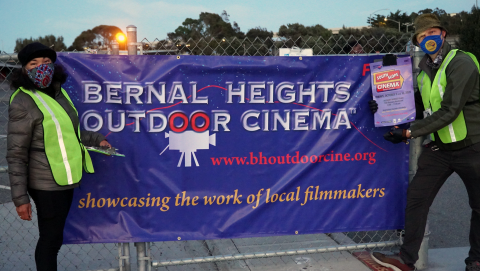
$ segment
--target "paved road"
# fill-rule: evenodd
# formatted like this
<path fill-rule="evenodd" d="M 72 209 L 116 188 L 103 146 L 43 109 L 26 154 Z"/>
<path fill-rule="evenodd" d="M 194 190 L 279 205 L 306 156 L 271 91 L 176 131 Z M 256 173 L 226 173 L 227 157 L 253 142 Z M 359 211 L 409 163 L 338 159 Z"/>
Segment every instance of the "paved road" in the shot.
<path fill-rule="evenodd" d="M 430 248 L 438 248 L 461 247 L 469 246 L 468 237 L 469 233 L 471 210 L 468 204 L 468 195 L 461 179 L 457 174 L 453 174 L 447 181 L 441 189 L 431 207 L 429 216 L 431 233 L 430 238 Z"/>

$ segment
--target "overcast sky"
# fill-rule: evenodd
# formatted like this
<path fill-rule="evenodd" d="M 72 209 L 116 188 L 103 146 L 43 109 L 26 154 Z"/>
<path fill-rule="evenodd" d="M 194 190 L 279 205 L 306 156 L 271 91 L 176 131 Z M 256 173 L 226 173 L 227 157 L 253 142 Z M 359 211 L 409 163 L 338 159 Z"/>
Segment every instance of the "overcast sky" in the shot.
<path fill-rule="evenodd" d="M 165 38 L 168 32 L 172 32 L 188 17 L 197 19 L 201 12 L 208 12 L 220 14 L 224 9 L 229 13 L 231 22 L 236 21 L 243 32 L 258 26 L 266 28 L 270 31 L 277 32 L 281 24 L 300 23 L 306 26 L 320 24 L 327 28 L 362 26 L 367 26 L 366 21 L 370 14 L 380 9 L 390 9 L 378 11 L 377 14 L 386 15 L 397 10 L 408 13 L 415 12 L 427 8 L 433 9 L 437 7 L 444 10 L 448 13 L 455 13 L 463 11 L 470 11 L 475 4 L 476 0 L 369 0 L 360 1 L 348 0 L 309 0 L 305 1 L 279 0 L 212 0 L 208 1 L 180 0 L 175 1 L 139 0 L 44 0 L 40 1 L 12 0 L 0 0 L 0 17 L 3 23 L 0 32 L 0 49 L 9 53 L 13 51 L 16 39 L 42 36 L 50 34 L 57 36 L 63 36 L 67 47 L 71 45 L 74 39 L 83 31 L 102 24 L 107 25 L 115 25 L 125 31 L 127 25 L 135 25 L 138 31 L 137 35 L 139 42 L 144 38 L 152 41 L 156 38 L 161 39 Z"/>

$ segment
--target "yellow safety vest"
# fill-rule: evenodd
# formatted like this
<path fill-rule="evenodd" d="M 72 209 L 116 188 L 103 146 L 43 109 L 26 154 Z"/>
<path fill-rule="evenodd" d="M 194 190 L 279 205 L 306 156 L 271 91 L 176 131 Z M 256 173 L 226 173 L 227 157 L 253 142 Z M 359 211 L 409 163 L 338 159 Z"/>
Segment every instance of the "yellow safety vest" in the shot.
<path fill-rule="evenodd" d="M 32 91 L 27 90 L 21 87 L 10 97 L 10 104 L 18 93 L 22 91 L 27 94 L 32 98 L 43 115 L 43 119 L 42 123 L 44 135 L 44 143 L 46 156 L 56 183 L 63 186 L 77 183 L 81 180 L 83 169 L 88 173 L 93 173 L 94 171 L 92 162 L 88 152 L 85 148 L 80 139 L 80 128 L 74 129 L 72 122 L 69 116 L 62 106 L 54 99 L 45 93 L 36 90 Z M 78 117 L 78 113 L 66 91 L 62 88 L 62 92 L 76 112 Z"/>
<path fill-rule="evenodd" d="M 423 71 L 418 75 L 417 80 L 418 86 L 421 93 L 423 103 L 426 111 L 436 112 L 440 109 L 447 83 L 446 72 L 446 68 L 457 53 L 458 49 L 454 49 L 449 52 L 440 66 L 432 83 L 424 71 Z M 460 141 L 466 139 L 467 131 L 463 112 L 463 110 L 454 121 L 445 127 L 437 131 L 440 138 L 443 143 L 450 143 Z M 479 64 L 475 56 L 470 53 L 461 51 L 470 56 L 473 60 L 479 69 Z M 432 134 L 432 140 L 434 140 L 434 135 Z"/>

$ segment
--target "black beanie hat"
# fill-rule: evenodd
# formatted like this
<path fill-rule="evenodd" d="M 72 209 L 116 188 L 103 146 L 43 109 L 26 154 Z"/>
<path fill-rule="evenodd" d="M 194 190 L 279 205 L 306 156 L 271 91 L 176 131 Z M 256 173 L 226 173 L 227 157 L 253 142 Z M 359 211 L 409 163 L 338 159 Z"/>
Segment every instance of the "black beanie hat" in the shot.
<path fill-rule="evenodd" d="M 35 58 L 42 57 L 48 57 L 53 63 L 55 62 L 57 57 L 56 52 L 52 49 L 38 42 L 33 42 L 24 47 L 18 54 L 18 58 L 23 67 L 24 66 L 30 61 Z"/>

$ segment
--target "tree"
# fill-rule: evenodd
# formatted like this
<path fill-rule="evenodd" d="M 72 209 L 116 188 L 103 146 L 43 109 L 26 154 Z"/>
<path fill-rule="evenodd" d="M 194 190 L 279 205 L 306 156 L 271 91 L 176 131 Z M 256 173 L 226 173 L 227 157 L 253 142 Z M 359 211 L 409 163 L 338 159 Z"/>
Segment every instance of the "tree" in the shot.
<path fill-rule="evenodd" d="M 257 38 L 264 40 L 266 40 L 273 37 L 273 32 L 259 26 L 260 27 L 253 28 L 249 30 L 246 34 L 246 37 L 252 40 L 256 39 Z"/>
<path fill-rule="evenodd" d="M 308 26 L 306 27 L 308 36 L 319 37 L 323 37 L 321 38 L 327 39 L 332 35 L 332 31 L 325 28 L 321 25 L 318 24 L 313 26 Z"/>
<path fill-rule="evenodd" d="M 404 12 L 403 13 L 399 10 L 395 11 L 397 12 L 390 12 L 390 14 L 386 16 L 375 14 L 375 17 L 369 18 L 367 19 L 367 23 L 368 23 L 373 27 L 385 27 L 395 29 L 398 31 L 398 23 L 396 22 L 400 22 L 400 32 L 406 32 L 406 27 L 405 23 L 410 23 L 414 22 L 410 15 Z M 414 29 L 410 26 L 409 30 L 410 30 Z M 386 22 L 385 18 L 387 18 Z"/>
<path fill-rule="evenodd" d="M 53 35 L 47 35 L 43 37 L 39 37 L 35 39 L 31 37 L 28 39 L 22 39 L 20 38 L 16 40 L 15 52 L 19 52 L 22 49 L 27 45 L 33 42 L 39 42 L 46 46 L 50 47 L 56 51 L 60 51 L 65 50 L 67 49 L 65 43 L 64 45 L 64 40 L 63 36 L 56 37 Z"/>
<path fill-rule="evenodd" d="M 121 29 L 115 26 L 104 25 L 100 25 L 91 29 L 84 31 L 78 36 L 77 36 L 72 44 L 68 49 L 72 51 L 75 50 L 79 51 L 83 51 L 85 47 L 92 48 L 96 48 L 104 46 L 110 46 L 111 42 L 115 40 L 118 33 L 124 34 Z"/>
<path fill-rule="evenodd" d="M 178 39 L 188 40 L 190 38 L 196 40 L 197 40 L 203 37 L 204 33 L 203 25 L 200 22 L 200 20 L 190 19 L 192 18 L 186 18 L 182 25 L 178 27 L 177 28 L 174 32 L 171 32 L 167 34 L 169 38 L 173 40 Z"/>
<path fill-rule="evenodd" d="M 244 39 L 245 35 L 236 22 L 231 23 L 227 12 L 223 11 L 221 15 L 205 12 L 200 13 L 198 19 L 186 18 L 182 25 L 176 28 L 175 31 L 167 34 L 170 41 L 173 42 L 180 53 L 211 55 L 241 55 L 245 52 L 240 52 L 234 48 L 239 46 L 244 48 L 240 39 Z"/>
<path fill-rule="evenodd" d="M 398 24 L 397 22 L 401 22 L 400 23 L 400 32 L 406 32 L 406 28 L 405 23 L 413 23 L 413 21 L 409 15 L 407 13 L 403 12 L 403 13 L 399 10 L 398 10 L 394 13 L 390 12 L 390 13 L 387 18 L 386 25 L 386 27 L 399 30 L 398 29 Z M 413 30 L 413 27 L 410 27 L 410 30 Z M 398 21 L 394 22 L 393 20 Z"/>
<path fill-rule="evenodd" d="M 467 12 L 463 11 L 453 16 L 448 15 L 448 16 L 445 21 L 444 25 L 445 27 L 448 31 L 448 35 L 456 35 L 460 34 L 461 29 L 467 20 L 468 15 L 470 14 Z"/>
<path fill-rule="evenodd" d="M 231 16 L 224 10 L 221 15 L 205 12 L 201 12 L 198 19 L 186 18 L 184 22 L 173 32 L 167 34 L 170 39 L 175 40 L 181 39 L 186 42 L 188 39 L 197 40 L 201 38 L 210 39 L 218 39 L 235 37 L 238 38 L 244 38 L 245 34 L 239 30 L 241 29 L 236 22 L 230 23 L 229 17 Z"/>
<path fill-rule="evenodd" d="M 480 47 L 477 45 L 480 44 L 480 36 L 478 33 L 478 29 L 480 29 L 480 10 L 474 6 L 471 12 L 465 16 L 465 20 L 464 23 L 459 30 L 460 40 L 459 44 L 459 48 L 475 55 L 480 60 Z"/>
<path fill-rule="evenodd" d="M 442 9 L 436 8 L 434 10 L 430 9 L 426 8 L 428 9 L 420 10 L 418 13 L 418 15 L 429 13 L 433 13 L 434 14 L 438 17 L 440 18 L 441 17 L 447 15 L 446 11 Z"/>
<path fill-rule="evenodd" d="M 450 35 L 454 35 L 458 34 L 459 29 L 461 26 L 467 13 L 463 12 L 458 13 L 454 16 L 450 16 L 445 10 L 437 8 L 433 9 L 427 9 L 429 8 L 421 10 L 417 12 L 419 13 L 413 12 L 409 15 L 404 12 L 402 13 L 399 9 L 394 13 L 390 12 L 386 17 L 392 21 L 384 21 L 385 16 L 376 14 L 375 17 L 369 18 L 368 17 L 367 22 L 373 27 L 386 27 L 396 29 L 398 29 L 398 23 L 394 22 L 393 20 L 397 21 L 401 23 L 401 32 L 406 32 L 406 27 L 405 23 L 412 24 L 417 17 L 422 14 L 426 14 L 430 13 L 434 14 L 439 18 L 441 25 L 445 27 L 448 31 Z M 413 25 L 409 25 L 408 28 L 409 32 L 414 32 L 415 30 Z"/>
<path fill-rule="evenodd" d="M 465 17 L 467 13 L 465 12 L 458 13 L 458 14 L 454 16 L 450 16 L 445 10 L 437 8 L 433 9 L 435 10 L 429 9 L 420 10 L 417 14 L 412 13 L 412 17 L 415 18 L 419 15 L 427 13 L 432 13 L 436 15 L 439 19 L 441 23 L 441 25 L 445 27 L 448 31 L 449 35 L 457 35 L 464 19 L 463 17 Z"/>
<path fill-rule="evenodd" d="M 360 29 L 346 28 L 341 29 L 335 39 L 333 50 L 336 53 L 349 53 L 344 51 L 345 46 L 351 42 L 359 43 L 362 46 L 365 53 L 374 53 L 378 52 L 383 53 L 393 53 L 404 52 L 406 45 L 410 40 L 410 35 L 398 31 L 398 29 L 382 27 L 375 27 L 371 28 L 364 28 Z"/>
<path fill-rule="evenodd" d="M 274 43 L 272 39 L 273 37 L 273 32 L 259 26 L 249 30 L 246 34 L 246 39 L 242 42 L 242 46 L 237 50 L 240 55 L 259 56 L 273 55 L 272 47 Z"/>
<path fill-rule="evenodd" d="M 372 27 L 386 27 L 386 23 L 384 20 L 385 16 L 384 15 L 374 14 L 374 16 L 370 17 L 367 19 L 367 23 Z"/>
<path fill-rule="evenodd" d="M 315 37 L 322 36 L 323 38 L 327 38 L 332 35 L 331 31 L 318 24 L 313 26 L 309 26 L 305 27 L 304 25 L 297 23 L 293 23 L 295 24 L 287 24 L 287 26 L 284 25 L 280 26 L 279 31 L 279 36 L 288 38 L 295 39 L 301 36 L 317 36 Z"/>
<path fill-rule="evenodd" d="M 280 26 L 278 34 L 281 38 L 282 37 L 289 39 L 287 42 L 287 47 L 297 46 L 298 47 L 302 47 L 306 40 L 313 40 L 307 37 L 320 38 L 327 39 L 332 36 L 332 32 L 321 25 L 318 24 L 313 26 L 309 26 L 305 27 L 304 25 L 297 23 L 293 24 L 289 24 Z"/>

